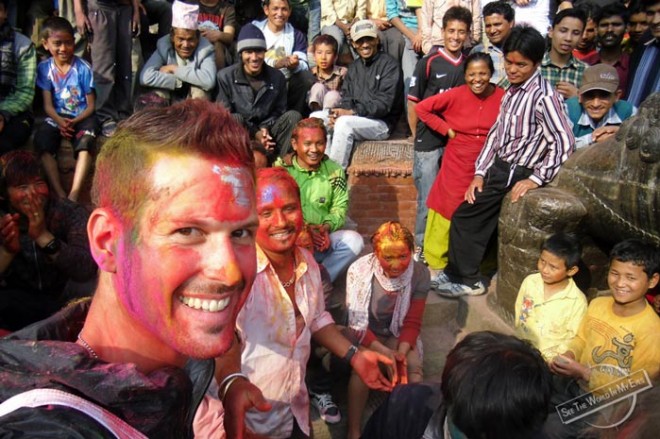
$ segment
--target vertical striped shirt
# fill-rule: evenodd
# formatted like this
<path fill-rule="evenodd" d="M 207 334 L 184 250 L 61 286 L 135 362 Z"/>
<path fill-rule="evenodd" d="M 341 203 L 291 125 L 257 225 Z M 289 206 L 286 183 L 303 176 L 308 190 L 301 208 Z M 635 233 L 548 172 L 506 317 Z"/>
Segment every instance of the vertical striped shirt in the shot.
<path fill-rule="evenodd" d="M 520 86 L 511 86 L 504 95 L 497 120 L 489 132 L 486 143 L 475 164 L 475 175 L 484 177 L 497 156 L 505 162 L 534 170 L 529 179 L 540 185 L 550 182 L 558 172 L 562 164 L 574 150 L 575 139 L 563 108 L 563 99 L 542 75 L 537 71 L 533 76 Z"/>

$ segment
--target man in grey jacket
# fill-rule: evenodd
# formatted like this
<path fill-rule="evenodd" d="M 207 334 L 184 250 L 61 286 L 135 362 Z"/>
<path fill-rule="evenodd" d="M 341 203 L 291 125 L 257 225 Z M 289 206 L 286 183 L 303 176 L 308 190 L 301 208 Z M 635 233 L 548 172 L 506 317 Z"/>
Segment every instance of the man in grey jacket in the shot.
<path fill-rule="evenodd" d="M 210 93 L 215 85 L 216 68 L 214 50 L 213 45 L 200 35 L 198 28 L 198 16 L 199 6 L 177 2 L 173 8 L 172 28 L 170 34 L 158 39 L 157 48 L 145 65 L 140 76 L 140 82 L 142 86 L 155 90 L 157 94 L 171 103 L 189 98 L 210 99 Z"/>

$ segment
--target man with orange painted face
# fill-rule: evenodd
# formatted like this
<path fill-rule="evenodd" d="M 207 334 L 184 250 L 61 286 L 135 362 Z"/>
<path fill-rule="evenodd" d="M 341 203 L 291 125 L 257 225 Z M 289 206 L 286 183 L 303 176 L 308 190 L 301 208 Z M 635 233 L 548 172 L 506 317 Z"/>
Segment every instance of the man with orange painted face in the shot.
<path fill-rule="evenodd" d="M 200 100 L 188 100 L 169 107 L 148 109 L 127 119 L 98 155 L 92 192 L 95 209 L 86 225 L 91 253 L 101 272 L 92 300 L 75 303 L 51 317 L 0 340 L 0 401 L 12 400 L 11 406 L 0 405 L 0 437 L 14 437 L 17 430 L 25 437 L 43 436 L 44 432 L 63 437 L 193 438 L 192 418 L 213 376 L 214 358 L 223 356 L 236 344 L 235 319 L 251 287 L 256 272 L 255 235 L 258 221 L 255 209 L 253 157 L 246 132 L 220 106 Z M 254 403 L 263 408 L 258 390 L 246 380 L 235 375 L 232 386 L 224 391 L 225 427 L 236 430 L 231 437 L 244 437 L 228 422 L 242 419 L 231 410 Z"/>
<path fill-rule="evenodd" d="M 388 357 L 366 349 L 359 349 L 340 333 L 330 315 L 325 309 L 319 269 L 312 254 L 304 249 L 296 246 L 296 240 L 303 226 L 303 216 L 298 185 L 285 169 L 278 167 L 259 169 L 257 175 L 257 210 L 259 225 L 256 233 L 257 249 L 257 274 L 251 293 L 237 319 L 237 327 L 244 342 L 242 349 L 242 370 L 262 391 L 265 398 L 273 406 L 269 412 L 248 411 L 246 418 L 247 429 L 270 438 L 310 437 L 309 400 L 305 382 L 305 373 L 312 339 L 351 365 L 362 381 L 370 388 L 389 391 L 396 382 L 396 371 L 393 363 Z M 378 366 L 379 362 L 388 367 L 392 375 L 392 383 L 381 373 Z"/>

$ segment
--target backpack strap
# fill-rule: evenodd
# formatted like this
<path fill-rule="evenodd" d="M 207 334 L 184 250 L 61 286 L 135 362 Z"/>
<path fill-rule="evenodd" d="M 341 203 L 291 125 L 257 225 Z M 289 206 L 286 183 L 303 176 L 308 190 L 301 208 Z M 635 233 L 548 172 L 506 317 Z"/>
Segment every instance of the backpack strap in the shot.
<path fill-rule="evenodd" d="M 69 407 L 84 413 L 106 428 L 118 439 L 148 439 L 146 436 L 112 413 L 101 407 L 87 400 L 75 395 L 56 389 L 42 389 L 30 390 L 16 395 L 4 401 L 0 406 L 0 417 L 4 416 L 17 410 L 25 407 L 34 408 L 49 405 L 57 405 Z"/>

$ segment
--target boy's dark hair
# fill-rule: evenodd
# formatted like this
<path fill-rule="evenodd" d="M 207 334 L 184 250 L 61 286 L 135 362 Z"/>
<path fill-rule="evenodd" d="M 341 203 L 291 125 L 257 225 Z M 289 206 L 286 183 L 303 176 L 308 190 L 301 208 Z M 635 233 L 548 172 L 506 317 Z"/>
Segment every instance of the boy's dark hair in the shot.
<path fill-rule="evenodd" d="M 332 35 L 324 34 L 320 34 L 313 39 L 312 46 L 312 51 L 315 51 L 318 45 L 323 44 L 331 46 L 335 55 L 338 51 L 338 43 L 336 39 Z"/>
<path fill-rule="evenodd" d="M 558 12 L 555 16 L 552 23 L 553 28 L 558 24 L 565 18 L 574 18 L 579 20 L 583 23 L 583 28 L 586 26 L 587 16 L 585 12 L 579 8 L 569 8 Z"/>
<path fill-rule="evenodd" d="M 547 416 L 552 388 L 550 371 L 538 350 L 533 347 L 527 342 L 512 336 L 489 331 L 470 333 L 451 350 L 447 357 L 441 380 L 441 390 L 448 407 L 447 415 L 450 421 L 469 438 L 529 438 L 541 428 Z"/>
<path fill-rule="evenodd" d="M 545 51 L 545 41 L 542 35 L 537 30 L 530 26 L 524 25 L 517 25 L 512 28 L 511 32 L 503 44 L 502 50 L 505 56 L 510 52 L 516 51 L 536 64 L 542 61 Z"/>
<path fill-rule="evenodd" d="M 467 57 L 464 66 L 464 73 L 470 64 L 476 62 L 482 61 L 486 63 L 492 75 L 494 72 L 494 65 L 491 57 L 488 53 L 482 52 L 474 52 Z"/>
<path fill-rule="evenodd" d="M 582 11 L 585 15 L 587 20 L 592 19 L 593 21 L 594 16 L 598 13 L 601 7 L 597 4 L 589 0 L 580 1 L 582 0 L 578 0 L 573 3 L 573 7 Z"/>
<path fill-rule="evenodd" d="M 492 15 L 501 15 L 505 20 L 509 22 L 513 22 L 515 18 L 515 12 L 509 2 L 503 0 L 499 0 L 487 4 L 482 10 L 482 14 L 484 18 Z"/>
<path fill-rule="evenodd" d="M 615 245 L 610 252 L 610 263 L 615 260 L 621 262 L 629 262 L 641 267 L 650 279 L 655 274 L 660 273 L 660 253 L 657 247 L 637 239 L 627 239 Z"/>
<path fill-rule="evenodd" d="M 645 8 L 641 1 L 639 0 L 634 0 L 632 1 L 631 1 L 628 8 L 627 9 L 629 16 L 632 15 L 640 13 L 646 13 Z"/>
<path fill-rule="evenodd" d="M 594 22 L 598 25 L 601 20 L 615 16 L 621 17 L 624 22 L 624 24 L 628 24 L 629 14 L 627 8 L 623 4 L 614 2 L 616 3 L 611 3 L 601 8 L 596 12 L 592 18 Z"/>
<path fill-rule="evenodd" d="M 69 34 L 73 37 L 75 34 L 73 27 L 69 21 L 61 17 L 53 16 L 48 18 L 42 23 L 41 37 L 44 41 L 49 38 L 53 32 L 65 32 Z"/>
<path fill-rule="evenodd" d="M 24 150 L 15 150 L 6 153 L 0 157 L 0 196 L 8 199 L 8 188 L 23 185 L 38 177 L 45 180 L 45 174 L 41 165 L 40 159 L 32 152 Z"/>
<path fill-rule="evenodd" d="M 641 3 L 642 3 L 642 7 L 645 11 L 649 8 L 657 4 L 658 3 L 660 3 L 660 0 L 642 0 Z"/>
<path fill-rule="evenodd" d="M 546 251 L 562 259 L 566 265 L 566 269 L 570 269 L 574 267 L 578 266 L 581 257 L 582 247 L 576 235 L 569 233 L 560 232 L 552 235 L 545 240 L 541 246 L 540 251 Z"/>
<path fill-rule="evenodd" d="M 263 0 L 262 2 L 262 6 L 265 7 L 265 6 L 269 6 L 272 0 Z M 282 0 L 287 3 L 287 7 L 288 6 L 290 10 L 291 8 L 291 4 L 290 0 Z"/>
<path fill-rule="evenodd" d="M 468 30 L 470 29 L 472 24 L 473 18 L 470 10 L 464 7 L 460 6 L 453 6 L 448 9 L 442 19 L 442 27 L 445 28 L 450 21 L 457 21 L 462 22 L 467 25 Z"/>

